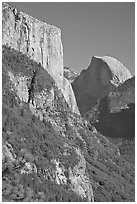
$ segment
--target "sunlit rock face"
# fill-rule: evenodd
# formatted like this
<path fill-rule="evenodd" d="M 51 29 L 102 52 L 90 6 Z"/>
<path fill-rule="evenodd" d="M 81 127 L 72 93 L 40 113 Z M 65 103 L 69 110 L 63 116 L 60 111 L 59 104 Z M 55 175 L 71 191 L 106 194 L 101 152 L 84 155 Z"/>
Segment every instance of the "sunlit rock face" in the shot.
<path fill-rule="evenodd" d="M 128 79 L 132 77 L 132 76 L 127 68 L 120 62 L 116 59 L 109 56 L 97 57 L 96 55 L 96 58 L 101 59 L 108 65 L 111 72 L 111 79 L 110 79 L 112 84 L 114 84 L 114 86 L 118 86 L 122 83 Z M 104 79 L 105 77 L 104 75 L 104 77 L 102 76 Z"/>
<path fill-rule="evenodd" d="M 2 30 L 3 38 L 2 40 L 3 44 L 7 44 L 13 48 L 17 50 L 18 50 L 24 54 L 27 54 L 30 58 L 39 63 L 49 72 L 60 87 L 61 88 L 62 88 L 63 69 L 63 51 L 61 39 L 61 30 L 55 27 L 56 26 L 49 25 L 46 23 L 38 20 L 20 11 L 19 11 L 15 8 L 13 8 L 7 4 L 3 4 L 3 23 Z"/>
<path fill-rule="evenodd" d="M 70 107 L 72 111 L 78 114 L 80 114 L 78 109 L 74 93 L 71 85 L 69 81 L 64 77 L 63 84 L 64 89 L 62 91 L 63 94 Z"/>
<path fill-rule="evenodd" d="M 91 61 L 91 63 L 87 70 L 83 70 L 79 76 L 73 81 L 72 85 L 75 95 L 78 106 L 82 114 L 83 113 L 84 113 L 93 107 L 99 98 L 104 96 L 116 87 L 118 86 L 126 80 L 132 77 L 129 71 L 117 60 L 111 57 L 106 56 L 104 57 L 98 57 L 94 56 Z"/>
<path fill-rule="evenodd" d="M 134 202 L 135 198 L 134 177 L 134 162 L 126 162 L 132 159 L 135 154 L 132 150 L 135 143 L 131 141 L 130 145 L 125 141 L 120 146 L 114 144 L 105 137 L 99 133 L 98 127 L 90 126 L 87 120 L 78 115 L 73 113 L 68 106 L 61 91 L 57 86 L 55 82 L 45 69 L 37 63 L 31 60 L 26 56 L 16 50 L 3 46 L 2 61 L 2 108 L 3 112 L 2 123 L 2 163 L 2 190 L 3 202 L 67 202 L 93 201 L 98 202 Z M 117 131 L 121 131 L 117 120 L 110 122 L 115 125 Z M 124 156 L 127 151 L 127 144 L 130 151 L 126 154 L 128 158 Z M 105 117 L 104 121 L 109 125 L 108 121 Z M 129 83 L 127 84 L 124 87 L 130 87 Z M 107 108 L 105 104 L 101 109 Z M 134 85 L 134 80 L 129 82 Z M 130 129 L 129 124 L 125 125 Z M 100 122 L 101 117 L 97 119 Z"/>
<path fill-rule="evenodd" d="M 73 70 L 72 69 L 68 67 L 64 67 L 64 77 L 69 80 L 70 83 L 72 83 L 78 75 L 78 73 Z"/>
<path fill-rule="evenodd" d="M 3 3 L 2 28 L 2 44 L 9 46 L 25 54 L 33 60 L 41 64 L 43 68 L 47 70 L 48 72 L 53 78 L 57 84 L 58 88 L 61 89 L 68 104 L 74 112 L 78 113 L 78 111 L 73 91 L 69 82 L 66 78 L 64 86 L 63 65 L 63 48 L 61 40 L 61 30 L 54 26 L 38 20 L 10 6 L 9 4 Z M 67 83 L 67 91 L 65 89 Z M 69 91 L 68 89 L 69 86 Z"/>

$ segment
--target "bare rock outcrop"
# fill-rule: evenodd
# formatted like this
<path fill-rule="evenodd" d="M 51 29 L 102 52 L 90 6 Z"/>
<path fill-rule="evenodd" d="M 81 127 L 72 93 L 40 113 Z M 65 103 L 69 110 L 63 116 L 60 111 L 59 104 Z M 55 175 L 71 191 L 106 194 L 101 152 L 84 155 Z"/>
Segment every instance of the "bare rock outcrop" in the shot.
<path fill-rule="evenodd" d="M 78 113 L 77 105 L 74 99 L 74 94 L 72 88 L 65 90 L 64 84 L 63 67 L 63 48 L 61 40 L 61 30 L 58 28 L 36 19 L 10 6 L 9 4 L 3 3 L 2 22 L 2 44 L 9 46 L 25 54 L 33 60 L 42 65 L 54 79 L 60 89 L 63 90 L 64 96 L 70 107 L 76 107 L 72 110 L 77 113 Z M 67 81 L 68 86 L 70 87 L 69 81 Z M 72 100 L 67 101 L 71 96 Z M 75 104 L 70 104 L 70 101 L 74 103 Z"/>
<path fill-rule="evenodd" d="M 55 27 L 56 26 L 49 25 L 46 23 L 38 20 L 22 12 L 17 10 L 16 8 L 13 8 L 8 4 L 3 3 L 3 7 L 2 32 L 3 36 L 2 43 L 12 47 L 13 48 L 17 50 L 18 50 L 24 54 L 27 54 L 30 58 L 39 63 L 49 72 L 60 87 L 61 89 L 63 85 L 63 79 L 62 81 L 63 75 L 63 49 L 61 41 L 61 30 Z"/>
<path fill-rule="evenodd" d="M 117 60 L 111 57 L 106 56 L 102 57 L 100 57 L 94 56 L 91 61 L 91 63 L 87 70 L 83 70 L 79 76 L 73 81 L 72 85 L 75 95 L 77 103 L 81 113 L 84 113 L 94 106 L 98 99 L 104 96 L 116 87 L 123 83 L 126 80 L 132 77 L 129 71 L 125 68 L 123 64 L 122 64 Z"/>
<path fill-rule="evenodd" d="M 79 115 L 73 113 L 68 106 L 61 92 L 53 79 L 43 67 L 26 56 L 19 52 L 6 46 L 3 46 L 2 61 L 2 101 L 3 99 L 2 108 L 3 112 L 2 123 L 2 141 L 3 145 L 2 168 L 2 202 L 78 202 L 82 201 L 85 202 L 89 201 L 102 202 L 134 202 L 135 198 L 134 175 L 134 165 L 126 161 L 123 156 L 125 150 L 123 149 L 126 143 L 119 147 L 111 142 L 104 136 L 99 133 L 93 126 L 90 128 L 88 122 Z M 131 149 L 133 144 L 127 145 Z"/>
<path fill-rule="evenodd" d="M 71 85 L 69 81 L 64 77 L 63 82 L 64 89 L 62 89 L 62 92 L 71 109 L 72 111 L 78 114 L 80 114 L 78 109 L 74 93 Z"/>
<path fill-rule="evenodd" d="M 68 67 L 64 67 L 64 77 L 69 80 L 70 83 L 72 83 L 78 75 L 78 73 L 72 70 Z"/>

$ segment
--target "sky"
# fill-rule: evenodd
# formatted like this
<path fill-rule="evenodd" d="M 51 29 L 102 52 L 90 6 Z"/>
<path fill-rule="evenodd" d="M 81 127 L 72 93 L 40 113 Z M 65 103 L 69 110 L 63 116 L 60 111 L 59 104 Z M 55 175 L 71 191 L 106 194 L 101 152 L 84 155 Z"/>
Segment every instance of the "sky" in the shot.
<path fill-rule="evenodd" d="M 69 67 L 79 73 L 84 69 L 87 69 L 90 63 L 93 56 L 109 56 L 113 57 L 117 59 L 127 68 L 128 68 L 132 75 L 135 75 L 135 6 L 134 2 L 10 2 L 11 5 L 28 14 L 40 20 L 44 21 L 49 24 L 56 26 L 62 30 L 62 39 L 64 54 L 64 66 Z"/>

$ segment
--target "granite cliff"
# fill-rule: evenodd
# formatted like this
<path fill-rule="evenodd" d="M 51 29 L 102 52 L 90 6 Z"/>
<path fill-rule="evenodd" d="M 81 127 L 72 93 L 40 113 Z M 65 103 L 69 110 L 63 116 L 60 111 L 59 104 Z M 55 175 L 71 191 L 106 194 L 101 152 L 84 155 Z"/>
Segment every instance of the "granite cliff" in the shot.
<path fill-rule="evenodd" d="M 3 154 L 2 161 L 2 190 L 3 202 L 62 202 L 67 202 L 94 201 L 98 202 L 127 201 L 134 201 L 134 165 L 127 162 L 119 150 L 118 146 L 112 143 L 105 137 L 96 131 L 93 126 L 89 128 L 86 121 L 80 116 L 73 113 L 66 102 L 62 93 L 58 88 L 54 80 L 42 66 L 31 60 L 27 56 L 8 47 L 3 46 L 2 61 L 2 98 L 3 102 L 2 132 L 2 150 Z"/>
<path fill-rule="evenodd" d="M 79 113 L 76 103 L 73 91 L 68 80 L 64 79 L 63 72 L 64 72 L 63 65 L 63 48 L 61 40 L 61 30 L 54 26 L 38 20 L 10 6 L 9 4 L 3 3 L 2 12 L 2 44 L 7 45 L 25 54 L 33 60 L 41 64 L 48 72 L 53 78 L 57 84 L 64 94 L 66 100 L 74 112 Z"/>
<path fill-rule="evenodd" d="M 74 71 L 70 68 L 68 67 L 64 67 L 64 77 L 69 80 L 69 81 L 71 84 L 78 75 L 78 73 Z"/>
<path fill-rule="evenodd" d="M 98 99 L 104 96 L 116 87 L 123 83 L 123 82 L 129 78 L 131 78 L 131 74 L 130 73 L 124 66 L 124 65 L 117 60 L 111 57 L 106 56 L 102 57 L 100 57 L 94 56 L 92 59 L 90 64 L 87 70 L 83 70 L 79 76 L 72 82 L 72 86 L 74 91 L 78 107 L 79 107 L 80 111 L 82 114 L 86 112 L 92 108 L 96 103 Z"/>
<path fill-rule="evenodd" d="M 77 108 L 74 103 L 76 97 L 72 97 L 72 88 L 69 81 L 65 78 L 72 79 L 73 72 L 67 70 L 66 78 L 52 73 L 55 71 L 60 72 L 61 61 L 59 52 L 57 55 L 58 47 L 58 37 L 51 34 L 50 36 L 52 44 L 45 54 L 50 60 L 50 66 L 44 67 L 44 62 L 41 61 L 41 55 L 38 46 L 38 51 L 34 50 L 35 55 L 31 56 L 29 54 L 29 47 L 24 39 L 25 35 L 29 36 L 24 28 L 25 24 L 23 18 L 25 15 L 4 3 L 3 8 L 3 35 L 2 58 L 2 202 L 88 202 L 135 202 L 135 167 L 134 162 L 131 162 L 124 156 L 125 152 L 124 145 L 126 142 L 119 146 L 97 131 L 93 124 L 89 124 L 89 120 L 75 113 L 74 109 Z M 99 111 L 98 115 L 100 122 L 103 115 L 101 111 L 105 108 L 107 115 L 109 111 L 108 107 L 105 102 L 101 101 L 98 103 Z M 16 46 L 16 40 L 13 34 L 18 35 L 13 28 L 17 23 L 19 30 L 19 50 Z M 124 91 L 131 87 L 126 81 L 124 87 L 117 87 Z M 111 102 L 117 102 L 117 98 L 114 93 Z M 35 36 L 39 43 L 39 36 L 40 32 L 36 29 L 38 33 Z M 15 20 L 14 14 L 21 13 L 21 17 L 17 15 Z M 43 23 L 50 29 L 53 27 Z M 130 142 L 129 149 L 134 146 Z M 122 104 L 125 102 L 123 93 Z M 129 80 L 133 86 L 135 82 Z M 103 83 L 105 74 L 103 71 Z M 114 103 L 116 108 L 118 103 Z M 30 19 L 26 17 L 28 22 Z M 52 53 L 48 54 L 49 50 Z M 37 59 L 32 58 L 35 56 Z"/>
<path fill-rule="evenodd" d="M 31 60 L 26 56 L 8 47 L 3 46 L 3 112 L 3 192 L 4 200 L 10 201 L 50 201 L 55 200 L 60 201 L 75 200 L 79 201 L 85 199 L 89 201 L 93 200 L 93 192 L 91 182 L 87 173 L 86 172 L 86 161 L 81 150 L 79 145 L 76 145 L 77 141 L 84 144 L 84 141 L 81 135 L 78 131 L 83 125 L 82 118 L 76 114 L 74 116 L 61 91 L 56 84 L 54 80 L 42 66 Z M 56 189 L 56 185 L 62 186 L 59 191 L 63 192 L 63 186 L 70 190 L 64 190 L 64 196 L 68 192 L 67 198 L 58 195 L 58 198 L 54 198 L 55 195 L 60 194 L 57 190 L 51 190 L 51 194 L 47 192 L 49 188 L 49 180 Z M 14 190 L 14 185 L 10 180 L 14 176 L 17 188 L 18 189 Z M 38 192 L 43 195 L 36 196 L 37 200 L 34 197 Z M 15 175 L 13 175 L 13 171 L 16 171 Z M 15 190 L 16 193 L 11 194 Z M 9 177 L 9 182 L 6 182 Z M 23 178 L 24 185 L 22 182 Z M 39 200 L 38 197 L 42 198 Z"/>

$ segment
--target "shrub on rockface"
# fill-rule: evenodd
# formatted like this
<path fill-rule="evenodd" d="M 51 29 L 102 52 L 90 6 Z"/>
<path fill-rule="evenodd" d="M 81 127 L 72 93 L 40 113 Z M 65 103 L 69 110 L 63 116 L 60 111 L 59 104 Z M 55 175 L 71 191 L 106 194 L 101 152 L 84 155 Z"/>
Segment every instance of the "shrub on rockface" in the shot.
<path fill-rule="evenodd" d="M 50 83 L 51 88 L 52 86 L 51 79 L 47 72 L 36 63 L 33 64 L 32 71 L 26 66 L 27 72 L 25 69 L 21 70 L 14 66 L 12 70 L 10 66 L 12 57 L 8 56 L 14 54 L 13 61 L 13 65 L 16 60 L 15 56 L 23 54 L 12 50 L 6 47 L 10 54 L 6 53 L 3 57 L 3 70 L 4 75 L 3 80 L 3 94 L 3 107 L 3 142 L 7 142 L 12 145 L 14 151 L 18 158 L 20 158 L 15 165 L 4 162 L 3 169 L 3 201 L 12 201 L 14 202 L 21 201 L 25 202 L 30 201 L 67 201 L 86 201 L 86 199 L 82 199 L 69 189 L 69 185 L 58 185 L 49 179 L 45 180 L 44 173 L 45 169 L 54 169 L 55 165 L 51 161 L 52 158 L 58 159 L 67 169 L 71 164 L 73 168 L 77 163 L 76 153 L 71 149 L 64 151 L 64 143 L 68 144 L 71 147 L 78 147 L 81 149 L 86 160 L 86 172 L 88 173 L 94 192 L 95 201 L 105 201 L 118 200 L 130 201 L 134 200 L 134 173 L 132 168 L 125 162 L 124 163 L 122 158 L 117 159 L 117 155 L 113 154 L 114 149 L 100 133 L 95 134 L 86 127 L 81 126 L 78 131 L 83 140 L 81 140 L 77 137 L 75 127 L 70 125 L 68 115 L 70 114 L 70 110 L 60 92 L 55 85 L 54 87 L 55 93 L 55 104 L 54 102 L 55 109 L 49 109 L 49 117 L 51 116 L 57 118 L 62 121 L 62 125 L 66 124 L 66 132 L 64 137 L 60 132 L 56 132 L 50 121 L 45 120 L 41 121 L 31 113 L 28 103 L 20 102 L 20 100 L 17 96 L 15 91 L 11 89 L 7 72 L 10 69 L 15 75 L 19 74 L 18 69 L 23 76 L 26 75 L 31 77 L 35 75 L 35 71 L 39 70 L 34 78 L 34 86 L 30 86 L 35 92 L 40 91 L 44 88 L 46 88 L 46 82 L 43 86 L 42 81 L 43 77 L 47 78 L 47 87 Z M 25 174 L 21 174 L 20 170 L 24 165 L 23 160 L 34 163 L 37 167 L 38 173 Z M 74 114 L 76 126 L 80 119 Z M 30 63 L 28 58 L 26 58 L 30 67 L 32 62 Z M 126 189 L 122 192 L 120 190 L 126 186 Z M 111 147 L 113 151 L 111 153 Z"/>
<path fill-rule="evenodd" d="M 19 74 L 25 76 L 30 76 L 30 77 L 34 76 L 33 79 L 36 75 L 36 83 L 35 87 L 36 91 L 40 91 L 44 89 L 44 88 L 51 89 L 52 86 L 53 88 L 54 83 L 55 83 L 51 76 L 50 76 L 46 70 L 45 71 L 39 62 L 39 64 L 27 57 L 27 55 L 21 53 L 11 48 L 4 45 L 3 48 L 2 56 L 3 72 L 3 78 L 4 80 L 7 75 L 5 74 L 5 70 L 10 70 L 15 76 Z M 36 74 L 37 72 L 37 76 Z"/>
<path fill-rule="evenodd" d="M 11 145 L 17 158 L 21 158 L 17 162 L 19 164 L 11 164 L 4 160 L 3 167 L 3 201 L 15 201 L 13 202 L 21 201 L 25 202 L 26 201 L 64 201 L 68 202 L 73 201 L 81 201 L 85 200 L 78 196 L 72 191 L 65 188 L 65 186 L 55 184 L 55 182 L 49 180 L 45 180 L 42 173 L 46 169 L 51 168 L 55 168 L 51 161 L 52 158 L 60 160 L 67 167 L 75 165 L 77 162 L 76 156 L 72 150 L 70 155 L 67 160 L 63 154 L 63 147 L 65 140 L 62 136 L 53 129 L 51 122 L 45 120 L 41 121 L 35 116 L 31 112 L 29 108 L 29 104 L 22 101 L 21 103 L 9 79 L 8 71 L 11 71 L 15 76 L 18 75 L 27 76 L 32 78 L 31 85 L 31 92 L 40 92 L 45 89 L 50 90 L 54 85 L 54 81 L 47 72 L 39 65 L 35 62 L 31 61 L 28 57 L 8 47 L 4 46 L 3 49 L 3 107 L 3 143 L 6 142 Z M 59 112 L 61 109 L 60 117 L 67 122 L 67 113 L 62 111 L 70 111 L 66 103 L 63 104 L 64 99 L 55 85 L 55 96 L 57 100 L 58 110 Z M 34 162 L 41 178 L 40 181 L 37 174 L 20 174 L 20 170 L 24 165 L 23 160 L 30 162 Z M 71 157 L 75 160 L 73 162 Z"/>

